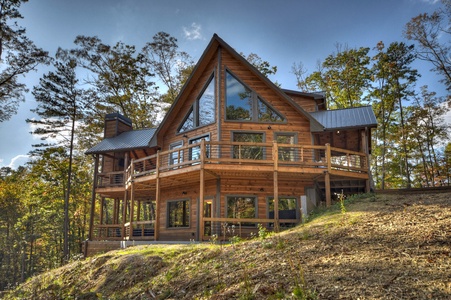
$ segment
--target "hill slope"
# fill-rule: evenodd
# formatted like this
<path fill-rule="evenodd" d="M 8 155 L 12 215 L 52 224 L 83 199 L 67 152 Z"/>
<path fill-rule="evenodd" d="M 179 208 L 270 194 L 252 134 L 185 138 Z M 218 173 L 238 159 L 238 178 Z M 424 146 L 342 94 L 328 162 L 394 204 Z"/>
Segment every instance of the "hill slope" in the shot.
<path fill-rule="evenodd" d="M 265 232 L 253 240 L 224 246 L 210 243 L 204 244 L 162 246 L 162 245 L 133 247 L 74 262 L 63 267 L 33 278 L 5 297 L 5 299 L 214 299 L 451 299 L 451 193 L 440 194 L 390 195 L 355 199 L 344 205 L 346 213 L 337 206 L 315 217 L 305 224 L 277 235 L 266 236 Z"/>

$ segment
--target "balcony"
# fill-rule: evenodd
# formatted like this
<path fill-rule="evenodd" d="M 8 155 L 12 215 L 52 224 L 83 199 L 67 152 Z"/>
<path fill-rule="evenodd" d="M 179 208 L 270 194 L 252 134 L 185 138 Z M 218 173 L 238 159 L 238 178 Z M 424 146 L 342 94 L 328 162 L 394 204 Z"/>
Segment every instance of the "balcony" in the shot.
<path fill-rule="evenodd" d="M 131 161 L 129 166 L 125 171 L 98 173 L 97 188 L 123 188 L 130 182 L 152 180 L 158 177 L 177 176 L 204 168 L 218 175 L 235 172 L 271 172 L 276 171 L 288 174 L 296 173 L 309 174 L 322 174 L 327 172 L 332 175 L 343 176 L 349 178 L 368 179 L 368 161 L 365 153 L 332 147 L 327 144 L 323 146 L 315 145 L 301 145 L 270 143 L 246 143 L 203 141 L 198 144 L 194 144 L 167 151 L 161 151 L 156 154 Z"/>
<path fill-rule="evenodd" d="M 127 182 L 144 177 L 151 179 L 159 176 L 176 175 L 202 168 L 219 174 L 228 171 L 271 172 L 275 170 L 288 173 L 303 173 L 320 174 L 326 171 L 332 174 L 361 178 L 368 178 L 368 161 L 365 153 L 336 148 L 328 145 L 323 146 L 282 144 L 274 143 L 251 143 L 217 142 L 202 141 L 202 143 L 187 146 L 167 151 L 163 151 L 153 155 L 132 161 L 126 172 Z"/>

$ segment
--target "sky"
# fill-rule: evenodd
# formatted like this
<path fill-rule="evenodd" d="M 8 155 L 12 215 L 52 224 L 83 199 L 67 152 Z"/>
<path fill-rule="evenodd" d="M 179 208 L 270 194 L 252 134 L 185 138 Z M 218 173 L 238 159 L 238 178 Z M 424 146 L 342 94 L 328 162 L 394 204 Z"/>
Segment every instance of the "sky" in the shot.
<path fill-rule="evenodd" d="M 120 41 L 135 46 L 139 49 L 161 30 L 178 39 L 179 49 L 186 52 L 197 62 L 215 32 L 236 51 L 246 54 L 255 53 L 278 68 L 277 74 L 270 79 L 281 84 L 282 88 L 297 90 L 295 77 L 291 70 L 293 63 L 302 62 L 308 73 L 315 71 L 317 63 L 335 51 L 337 42 L 351 48 L 368 47 L 373 48 L 381 40 L 387 46 L 392 42 L 408 42 L 403 36 L 404 25 L 417 14 L 435 11 L 440 5 L 438 0 L 232 0 L 225 1 L 211 0 L 54 0 L 31 0 L 21 6 L 20 10 L 24 18 L 18 24 L 26 28 L 28 37 L 52 55 L 60 47 L 66 49 L 74 47 L 73 41 L 77 35 L 97 36 L 106 44 L 113 45 Z M 29 134 L 32 130 L 24 120 L 36 117 L 30 110 L 37 106 L 30 92 L 19 108 L 19 112 L 11 120 L 0 123 L 0 167 L 7 166 L 15 168 L 25 163 L 33 144 L 38 144 L 40 139 Z M 440 96 L 445 96 L 444 87 L 438 83 L 438 77 L 429 71 L 430 65 L 418 62 L 415 66 L 423 74 L 417 85 L 421 86 L 426 84 Z M 38 84 L 40 77 L 51 69 L 42 66 L 37 72 L 33 72 L 20 79 L 31 89 Z"/>

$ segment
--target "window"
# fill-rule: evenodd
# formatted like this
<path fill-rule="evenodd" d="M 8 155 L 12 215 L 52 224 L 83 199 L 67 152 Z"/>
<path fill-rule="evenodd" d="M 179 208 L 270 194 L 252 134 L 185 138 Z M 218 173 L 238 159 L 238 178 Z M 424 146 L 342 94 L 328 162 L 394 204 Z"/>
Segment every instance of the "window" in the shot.
<path fill-rule="evenodd" d="M 284 122 L 285 118 L 262 99 L 253 91 L 240 82 L 237 78 L 227 71 L 226 74 L 226 120 L 248 121 L 261 122 L 269 122 L 273 123 Z"/>
<path fill-rule="evenodd" d="M 278 150 L 278 159 L 281 161 L 295 161 L 297 156 L 297 150 L 296 148 L 286 147 L 279 147 Z M 275 139 L 277 143 L 282 144 L 297 144 L 297 137 L 295 133 L 275 133 Z"/>
<path fill-rule="evenodd" d="M 215 83 L 214 76 L 212 76 L 205 87 L 202 91 L 200 96 L 194 104 L 192 105 L 179 128 L 178 128 L 177 132 L 180 133 L 194 129 L 203 126 L 211 124 L 215 122 Z"/>
<path fill-rule="evenodd" d="M 178 132 L 183 132 L 191 130 L 195 128 L 194 121 L 194 117 L 193 108 L 191 107 L 181 126 L 179 127 Z"/>
<path fill-rule="evenodd" d="M 209 83 L 198 100 L 197 103 L 198 103 L 197 108 L 198 108 L 197 121 L 198 126 L 203 126 L 214 123 L 215 119 L 215 90 L 214 83 L 215 85 L 214 77 L 212 77 Z"/>
<path fill-rule="evenodd" d="M 169 201 L 167 205 L 168 207 L 168 225 L 166 225 L 170 228 L 189 227 L 190 212 L 189 205 L 189 200 L 178 200 L 174 201 Z"/>
<path fill-rule="evenodd" d="M 296 197 L 279 197 L 278 207 L 279 209 L 279 220 L 288 219 L 297 219 L 297 201 Z M 268 198 L 268 218 L 272 219 L 273 217 L 274 219 L 274 198 Z M 280 225 L 282 227 L 290 227 L 296 225 L 293 223 L 285 223 L 281 222 Z"/>
<path fill-rule="evenodd" d="M 264 159 L 264 148 L 261 146 L 233 145 L 233 158 L 242 159 L 247 159 L 260 160 Z M 233 142 L 248 143 L 264 143 L 264 134 L 262 133 L 233 132 Z"/>
<path fill-rule="evenodd" d="M 257 200 L 256 202 L 256 197 L 236 196 L 228 196 L 227 199 L 227 218 L 256 218 L 257 212 L 256 206 Z M 243 226 L 255 226 L 255 223 L 242 223 Z"/>
<path fill-rule="evenodd" d="M 190 160 L 199 160 L 200 158 L 200 145 L 190 148 Z M 202 139 L 203 139 L 206 141 L 210 141 L 210 136 L 208 135 L 204 135 L 206 136 L 201 136 L 190 140 L 189 143 L 190 145 L 195 144 L 200 144 Z M 209 145 L 206 145 L 206 157 L 209 157 Z"/>
<path fill-rule="evenodd" d="M 271 123 L 283 122 L 284 120 L 281 116 L 280 114 L 279 114 L 265 103 L 259 97 L 258 99 L 258 121 L 261 122 L 273 122 Z"/>
<path fill-rule="evenodd" d="M 169 158 L 169 164 L 171 165 L 178 164 L 183 162 L 183 150 L 178 150 L 180 151 L 175 151 L 170 153 Z M 169 149 L 172 150 L 179 148 L 181 148 L 183 145 L 183 141 L 179 141 L 170 145 Z"/>

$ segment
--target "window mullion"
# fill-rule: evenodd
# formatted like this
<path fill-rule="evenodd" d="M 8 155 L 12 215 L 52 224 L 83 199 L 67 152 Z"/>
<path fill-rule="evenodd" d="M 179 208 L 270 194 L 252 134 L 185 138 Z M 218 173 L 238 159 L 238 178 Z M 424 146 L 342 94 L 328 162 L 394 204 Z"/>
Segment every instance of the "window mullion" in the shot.
<path fill-rule="evenodd" d="M 258 98 L 257 94 L 253 91 L 252 92 L 252 120 L 253 122 L 257 122 L 258 120 L 258 102 Z"/>

